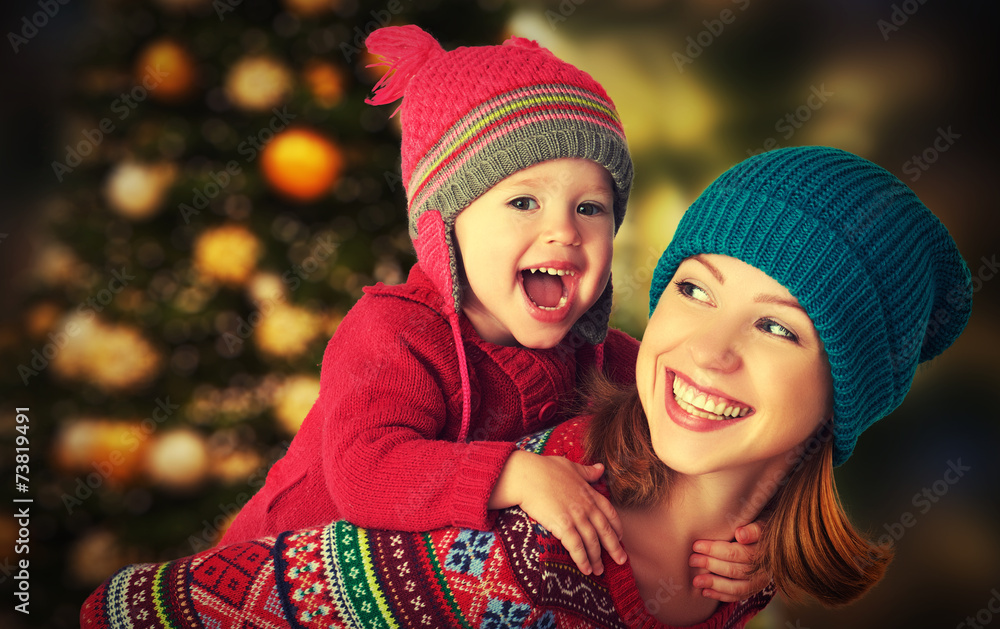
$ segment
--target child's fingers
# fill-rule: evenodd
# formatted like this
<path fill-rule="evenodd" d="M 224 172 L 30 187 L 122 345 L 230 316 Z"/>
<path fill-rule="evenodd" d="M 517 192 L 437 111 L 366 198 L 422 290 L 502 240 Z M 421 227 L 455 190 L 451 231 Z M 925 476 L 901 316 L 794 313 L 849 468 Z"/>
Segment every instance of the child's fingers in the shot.
<path fill-rule="evenodd" d="M 570 526 L 563 530 L 561 535 L 556 535 L 560 540 L 581 572 L 588 575 L 592 573 L 600 575 L 603 571 L 603 567 L 600 561 L 599 549 L 596 563 L 592 563 L 592 555 L 584 538 L 575 527 Z"/>
<path fill-rule="evenodd" d="M 594 483 L 600 479 L 604 472 L 604 468 L 603 464 L 598 463 L 591 465 L 585 465 L 574 463 L 580 476 L 589 483 Z"/>
<path fill-rule="evenodd" d="M 571 527 L 575 528 L 575 532 L 581 540 L 583 548 L 593 569 L 594 574 L 599 575 L 603 573 L 603 564 L 601 558 L 601 539 L 598 529 L 592 521 L 593 513 L 600 515 L 600 511 L 592 509 L 592 505 L 586 507 L 578 505 L 570 509 Z"/>
<path fill-rule="evenodd" d="M 607 498 L 591 488 L 593 501 L 597 505 L 604 517 L 596 520 L 592 519 L 601 537 L 603 538 L 608 534 L 600 528 L 605 524 L 609 525 L 612 529 L 617 539 L 620 539 L 624 532 L 624 528 L 615 508 Z"/>
<path fill-rule="evenodd" d="M 594 501 L 600 509 L 591 515 L 591 523 L 594 527 L 600 540 L 600 544 L 619 565 L 623 564 L 628 557 L 621 545 L 620 540 L 623 533 L 623 527 L 619 516 L 611 503 L 603 496 L 594 491 L 595 495 Z"/>
<path fill-rule="evenodd" d="M 757 542 L 760 540 L 763 530 L 763 520 L 758 520 L 750 524 L 739 527 L 735 533 L 736 540 L 742 544 L 752 544 Z"/>

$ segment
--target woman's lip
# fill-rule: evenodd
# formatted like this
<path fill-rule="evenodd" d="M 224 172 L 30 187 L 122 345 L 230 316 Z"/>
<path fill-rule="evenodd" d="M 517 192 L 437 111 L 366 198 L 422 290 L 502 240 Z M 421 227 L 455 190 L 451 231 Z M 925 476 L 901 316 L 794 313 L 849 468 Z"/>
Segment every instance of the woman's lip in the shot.
<path fill-rule="evenodd" d="M 704 393 L 708 395 L 723 398 L 728 401 L 732 401 L 734 406 L 748 407 L 752 408 L 752 406 L 741 401 L 731 397 L 727 394 L 717 389 L 696 384 L 689 378 L 677 372 L 668 369 L 667 372 L 671 386 L 673 383 L 673 378 L 677 378 L 696 390 Z"/>
<path fill-rule="evenodd" d="M 744 416 L 721 420 L 710 420 L 690 414 L 679 406 L 673 394 L 673 378 L 679 377 L 677 373 L 665 368 L 664 377 L 665 411 L 673 422 L 681 427 L 694 432 L 709 432 L 726 428 L 753 416 L 754 410 Z M 707 393 L 715 390 L 703 389 Z M 686 378 L 681 378 L 687 382 L 691 382 Z"/>

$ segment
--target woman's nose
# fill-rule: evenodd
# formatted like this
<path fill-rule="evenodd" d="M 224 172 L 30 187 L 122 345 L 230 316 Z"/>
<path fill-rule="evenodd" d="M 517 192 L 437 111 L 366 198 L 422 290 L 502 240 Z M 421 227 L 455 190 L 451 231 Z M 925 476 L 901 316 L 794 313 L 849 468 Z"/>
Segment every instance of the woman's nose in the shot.
<path fill-rule="evenodd" d="M 689 339 L 692 358 L 695 364 L 702 369 L 727 373 L 733 372 L 741 366 L 742 360 L 740 352 L 738 335 L 726 329 L 722 326 L 705 326 Z"/>

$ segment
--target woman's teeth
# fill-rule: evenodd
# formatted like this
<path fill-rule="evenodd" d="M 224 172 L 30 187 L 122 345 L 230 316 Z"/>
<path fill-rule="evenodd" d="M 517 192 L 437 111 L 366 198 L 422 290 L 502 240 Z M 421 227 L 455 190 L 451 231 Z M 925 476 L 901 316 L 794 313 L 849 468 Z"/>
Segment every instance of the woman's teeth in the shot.
<path fill-rule="evenodd" d="M 673 383 L 673 391 L 675 399 L 680 407 L 687 412 L 701 418 L 718 421 L 744 416 L 753 410 L 749 407 L 739 406 L 732 401 L 718 396 L 710 396 L 698 391 L 679 378 L 675 376 Z"/>

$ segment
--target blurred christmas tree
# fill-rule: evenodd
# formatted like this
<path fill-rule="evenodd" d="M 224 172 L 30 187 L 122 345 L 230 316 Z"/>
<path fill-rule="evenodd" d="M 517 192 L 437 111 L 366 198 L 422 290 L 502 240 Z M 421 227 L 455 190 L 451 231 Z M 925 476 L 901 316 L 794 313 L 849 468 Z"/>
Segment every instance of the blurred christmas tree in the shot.
<path fill-rule="evenodd" d="M 92 587 L 126 562 L 179 557 L 213 545 L 235 511 L 261 486 L 269 465 L 281 455 L 318 393 L 319 365 L 327 340 L 367 284 L 402 282 L 413 259 L 405 221 L 405 200 L 399 176 L 398 128 L 389 108 L 363 104 L 377 76 L 363 45 L 365 34 L 380 25 L 417 23 L 436 35 L 445 47 L 502 41 L 505 14 L 495 2 L 313 0 L 104 0 L 87 5 L 73 93 L 52 165 L 53 193 L 39 210 L 45 232 L 34 248 L 32 289 L 25 297 L 23 320 L 0 331 L 5 362 L 3 384 L 16 406 L 30 408 L 30 492 L 6 497 L 33 497 L 30 533 L 31 616 L 2 612 L 3 625 L 76 626 L 79 606 Z M 6 515 L 0 527 L 5 548 L 12 549 L 19 530 Z"/>

